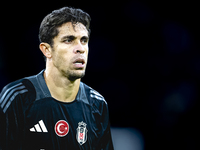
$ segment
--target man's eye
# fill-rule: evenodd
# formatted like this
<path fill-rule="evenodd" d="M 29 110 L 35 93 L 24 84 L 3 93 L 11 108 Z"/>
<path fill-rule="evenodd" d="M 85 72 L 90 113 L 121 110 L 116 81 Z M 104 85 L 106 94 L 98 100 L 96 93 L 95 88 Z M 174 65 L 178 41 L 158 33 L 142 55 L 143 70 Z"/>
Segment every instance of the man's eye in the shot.
<path fill-rule="evenodd" d="M 89 41 L 86 39 L 82 39 L 81 42 L 83 44 L 85 44 Z"/>
<path fill-rule="evenodd" d="M 68 39 L 64 40 L 64 43 L 71 43 L 73 41 L 71 39 Z"/>

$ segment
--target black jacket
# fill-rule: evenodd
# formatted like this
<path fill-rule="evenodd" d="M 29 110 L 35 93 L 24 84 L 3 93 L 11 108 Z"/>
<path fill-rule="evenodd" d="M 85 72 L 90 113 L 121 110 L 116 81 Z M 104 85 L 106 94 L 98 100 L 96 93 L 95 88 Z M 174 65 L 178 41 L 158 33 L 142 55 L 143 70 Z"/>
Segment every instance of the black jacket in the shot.
<path fill-rule="evenodd" d="M 73 102 L 69 103 L 60 102 L 52 97 L 45 82 L 42 71 L 37 75 L 25 78 L 8 84 L 2 91 L 0 95 L 0 149 L 5 150 L 113 150 L 113 147 L 110 130 L 108 108 L 107 104 L 103 97 L 97 92 L 85 84 L 81 82 L 79 90 L 75 100 Z"/>

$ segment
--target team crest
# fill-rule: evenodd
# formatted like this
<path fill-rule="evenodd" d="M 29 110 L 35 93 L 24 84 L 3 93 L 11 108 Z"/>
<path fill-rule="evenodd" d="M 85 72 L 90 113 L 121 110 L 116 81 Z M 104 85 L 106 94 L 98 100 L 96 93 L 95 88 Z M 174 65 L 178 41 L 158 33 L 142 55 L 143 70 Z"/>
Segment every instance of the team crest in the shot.
<path fill-rule="evenodd" d="M 83 122 L 79 122 L 78 125 L 77 131 L 76 138 L 79 144 L 82 145 L 87 141 L 87 131 L 86 126 L 87 124 L 82 121 Z"/>

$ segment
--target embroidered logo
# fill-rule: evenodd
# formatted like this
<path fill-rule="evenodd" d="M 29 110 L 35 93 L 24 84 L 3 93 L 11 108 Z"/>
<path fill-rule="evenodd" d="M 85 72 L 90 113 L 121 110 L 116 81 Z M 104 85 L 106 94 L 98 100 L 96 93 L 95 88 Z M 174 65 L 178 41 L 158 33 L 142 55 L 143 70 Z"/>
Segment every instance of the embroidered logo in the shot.
<path fill-rule="evenodd" d="M 30 131 L 33 132 L 48 132 L 46 127 L 42 119 L 41 121 L 40 119 L 39 123 L 34 125 L 34 127 L 30 128 Z"/>
<path fill-rule="evenodd" d="M 87 124 L 82 121 L 83 122 L 79 122 L 78 125 L 77 131 L 76 138 L 79 144 L 82 145 L 87 141 L 87 131 L 86 126 Z"/>
<path fill-rule="evenodd" d="M 56 124 L 55 127 L 55 131 L 58 136 L 63 137 L 67 135 L 69 131 L 69 126 L 67 122 L 63 120 L 59 120 Z"/>

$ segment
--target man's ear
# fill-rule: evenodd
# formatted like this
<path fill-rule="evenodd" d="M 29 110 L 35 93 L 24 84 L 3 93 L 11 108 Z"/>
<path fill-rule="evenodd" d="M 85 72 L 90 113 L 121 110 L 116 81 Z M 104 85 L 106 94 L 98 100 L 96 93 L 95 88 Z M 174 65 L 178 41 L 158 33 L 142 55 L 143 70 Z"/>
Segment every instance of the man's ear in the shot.
<path fill-rule="evenodd" d="M 51 46 L 47 43 L 42 43 L 44 42 L 40 43 L 39 47 L 42 52 L 44 55 L 45 56 L 47 57 L 45 58 L 51 58 L 52 56 L 51 51 L 52 53 L 52 50 Z"/>

